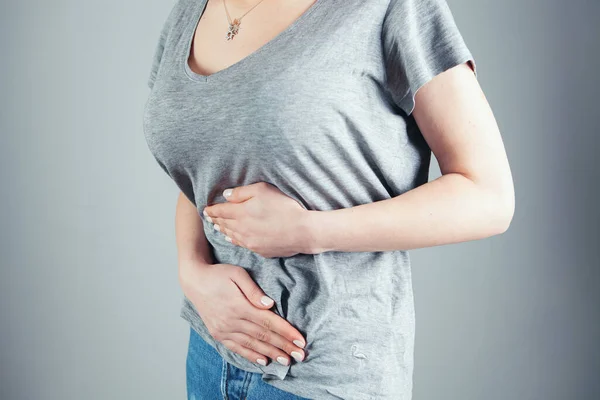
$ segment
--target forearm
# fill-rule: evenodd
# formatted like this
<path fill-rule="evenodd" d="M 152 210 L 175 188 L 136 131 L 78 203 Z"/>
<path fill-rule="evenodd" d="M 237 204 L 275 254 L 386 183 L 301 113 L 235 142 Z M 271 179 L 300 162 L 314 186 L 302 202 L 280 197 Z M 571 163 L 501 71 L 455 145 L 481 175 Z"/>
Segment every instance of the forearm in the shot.
<path fill-rule="evenodd" d="M 502 233 L 507 229 L 512 217 L 512 201 L 497 191 L 489 190 L 458 173 L 449 173 L 393 198 L 348 208 L 328 211 L 309 211 L 307 216 L 308 236 L 310 234 L 311 252 L 316 253 L 327 251 L 378 251 L 407 250 L 479 239 Z"/>
<path fill-rule="evenodd" d="M 176 206 L 175 225 L 176 241 L 178 256 L 179 274 L 183 273 L 182 269 L 193 268 L 203 264 L 213 264 L 213 256 L 204 232 L 202 219 L 198 213 L 196 206 L 188 200 L 184 194 L 180 192 Z"/>

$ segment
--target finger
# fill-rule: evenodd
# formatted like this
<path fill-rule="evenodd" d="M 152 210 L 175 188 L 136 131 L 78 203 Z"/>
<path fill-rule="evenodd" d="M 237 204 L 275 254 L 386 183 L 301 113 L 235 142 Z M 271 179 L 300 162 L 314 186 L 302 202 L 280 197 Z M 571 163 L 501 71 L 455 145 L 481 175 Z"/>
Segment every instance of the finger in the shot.
<path fill-rule="evenodd" d="M 272 360 L 277 361 L 278 363 L 286 366 L 290 364 L 290 357 L 286 353 L 274 346 L 259 340 L 251 336 L 241 332 L 234 332 L 229 334 L 227 338 L 236 342 L 242 346 L 260 354 L 267 356 Z"/>
<path fill-rule="evenodd" d="M 218 203 L 208 206 L 203 209 L 203 215 L 210 217 L 213 221 L 215 218 L 230 219 L 235 219 L 238 214 L 237 210 L 240 208 L 234 203 L 226 203 Z"/>
<path fill-rule="evenodd" d="M 216 217 L 212 217 L 213 229 L 214 229 L 225 234 L 225 231 L 229 229 L 230 230 L 234 229 L 232 225 L 235 225 L 237 221 L 232 219 L 225 219 Z"/>
<path fill-rule="evenodd" d="M 239 246 L 246 247 L 244 237 L 239 231 L 239 228 L 241 224 L 239 220 L 229 220 L 223 225 L 219 225 L 220 229 L 218 230 L 225 235 L 227 240 L 234 244 Z"/>
<path fill-rule="evenodd" d="M 305 353 L 302 349 L 283 337 L 277 333 L 266 329 L 252 322 L 242 319 L 236 321 L 232 328 L 237 333 L 242 333 L 257 340 L 262 343 L 265 343 L 269 345 L 270 352 L 262 351 L 267 349 L 263 349 L 259 347 L 253 348 L 261 353 L 266 355 L 273 359 L 277 359 L 277 356 L 290 355 L 298 361 L 303 361 L 305 357 Z"/>
<path fill-rule="evenodd" d="M 216 231 L 220 232 L 223 230 L 223 226 L 224 224 L 222 219 L 218 218 L 212 218 L 213 225 L 213 229 Z"/>
<path fill-rule="evenodd" d="M 219 230 L 225 237 L 225 239 L 233 244 L 238 245 L 239 247 L 240 243 L 237 239 L 238 235 L 234 232 L 234 230 L 230 228 L 229 223 L 227 226 L 223 225 L 219 225 L 220 229 Z M 235 220 L 230 220 L 233 221 Z"/>
<path fill-rule="evenodd" d="M 225 198 L 230 201 L 238 203 L 248 200 L 256 195 L 258 191 L 263 190 L 269 185 L 265 182 L 256 182 L 248 185 L 231 188 L 231 193 Z M 225 190 L 223 193 L 224 197 L 225 197 Z"/>
<path fill-rule="evenodd" d="M 248 360 L 253 363 L 257 363 L 263 365 L 263 366 L 267 365 L 267 357 L 255 351 L 245 347 L 234 341 L 229 339 L 225 339 L 220 342 L 230 350 L 240 355 Z"/>
<path fill-rule="evenodd" d="M 263 310 L 267 310 L 274 305 L 274 301 L 266 295 L 263 291 L 254 281 L 243 267 L 238 267 L 230 274 L 230 278 L 238 287 L 251 304 Z M 255 311 L 255 308 L 251 309 Z"/>
<path fill-rule="evenodd" d="M 257 309 L 250 309 L 247 314 L 245 314 L 242 318 L 253 322 L 269 331 L 272 331 L 278 334 L 284 338 L 292 342 L 301 348 L 305 348 L 305 342 L 300 332 L 295 328 L 286 320 L 280 316 L 269 310 Z"/>

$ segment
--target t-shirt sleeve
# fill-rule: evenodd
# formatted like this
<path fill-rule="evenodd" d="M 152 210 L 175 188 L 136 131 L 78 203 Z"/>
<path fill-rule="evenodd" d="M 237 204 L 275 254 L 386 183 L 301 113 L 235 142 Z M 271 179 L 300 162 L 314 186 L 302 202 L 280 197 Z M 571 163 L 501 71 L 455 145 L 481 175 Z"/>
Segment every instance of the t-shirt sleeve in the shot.
<path fill-rule="evenodd" d="M 475 61 L 458 28 L 446 0 L 390 0 L 382 26 L 382 38 L 387 87 L 395 103 L 409 116 L 413 111 L 415 104 L 415 95 L 419 89 L 437 75 L 457 65 L 467 62 L 477 78 Z"/>
<path fill-rule="evenodd" d="M 170 11 L 164 22 L 155 47 L 151 67 L 150 73 L 147 80 L 147 84 L 150 89 L 152 89 L 156 80 L 160 68 L 163 63 L 163 57 L 166 45 L 170 34 L 176 26 L 177 23 L 178 25 L 188 3 L 188 0 L 172 0 L 174 1 Z"/>
<path fill-rule="evenodd" d="M 154 55 L 152 61 L 150 73 L 147 82 L 148 87 L 151 89 L 153 88 L 161 61 L 164 50 L 166 39 L 167 33 L 166 24 L 161 31 L 159 38 L 154 51 Z"/>

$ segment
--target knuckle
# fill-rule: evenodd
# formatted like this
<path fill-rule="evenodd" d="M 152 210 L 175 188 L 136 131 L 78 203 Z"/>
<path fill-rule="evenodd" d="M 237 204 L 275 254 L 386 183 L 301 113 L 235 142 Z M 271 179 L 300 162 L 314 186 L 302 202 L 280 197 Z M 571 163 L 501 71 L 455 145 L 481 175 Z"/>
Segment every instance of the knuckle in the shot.
<path fill-rule="evenodd" d="M 256 345 L 254 340 L 251 338 L 247 337 L 243 339 L 241 344 L 245 347 L 252 350 L 255 350 Z"/>
<path fill-rule="evenodd" d="M 261 326 L 268 330 L 272 330 L 271 329 L 273 325 L 270 319 L 268 318 L 264 318 L 262 319 L 261 320 Z"/>
<path fill-rule="evenodd" d="M 259 330 L 256 334 L 256 338 L 261 341 L 265 342 L 269 342 L 271 336 L 267 330 Z"/>

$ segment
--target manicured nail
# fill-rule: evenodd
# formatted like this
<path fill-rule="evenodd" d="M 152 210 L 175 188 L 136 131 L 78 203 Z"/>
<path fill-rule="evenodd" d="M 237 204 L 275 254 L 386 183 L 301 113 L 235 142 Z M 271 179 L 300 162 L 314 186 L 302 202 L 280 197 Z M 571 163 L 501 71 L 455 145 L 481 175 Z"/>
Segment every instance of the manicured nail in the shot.
<path fill-rule="evenodd" d="M 223 195 L 226 199 L 227 198 L 231 195 L 232 191 L 232 189 L 226 189 L 223 191 Z"/>
<path fill-rule="evenodd" d="M 264 366 L 266 366 L 266 360 L 259 358 L 255 361 L 258 363 Z"/>
<path fill-rule="evenodd" d="M 294 342 L 293 343 L 297 346 L 301 348 L 304 348 L 305 344 L 305 343 L 297 339 L 292 341 Z"/>
<path fill-rule="evenodd" d="M 207 210 L 203 210 L 203 214 L 208 221 L 212 223 L 212 219 L 211 218 L 206 211 Z"/>
<path fill-rule="evenodd" d="M 285 365 L 287 366 L 288 364 L 288 360 L 285 358 L 281 356 L 279 356 L 278 355 L 277 360 L 280 364 Z"/>
<path fill-rule="evenodd" d="M 218 224 L 214 224 L 214 226 L 213 226 L 216 231 L 220 231 L 220 226 Z"/>
<path fill-rule="evenodd" d="M 291 354 L 294 358 L 295 360 L 300 362 L 303 359 L 302 354 L 296 351 L 292 351 Z"/>
<path fill-rule="evenodd" d="M 268 305 L 272 305 L 273 301 L 272 299 L 267 296 L 262 296 L 261 301 L 261 303 L 268 306 Z"/>
<path fill-rule="evenodd" d="M 232 239 L 228 236 L 226 234 L 225 238 L 228 242 L 232 242 Z"/>

